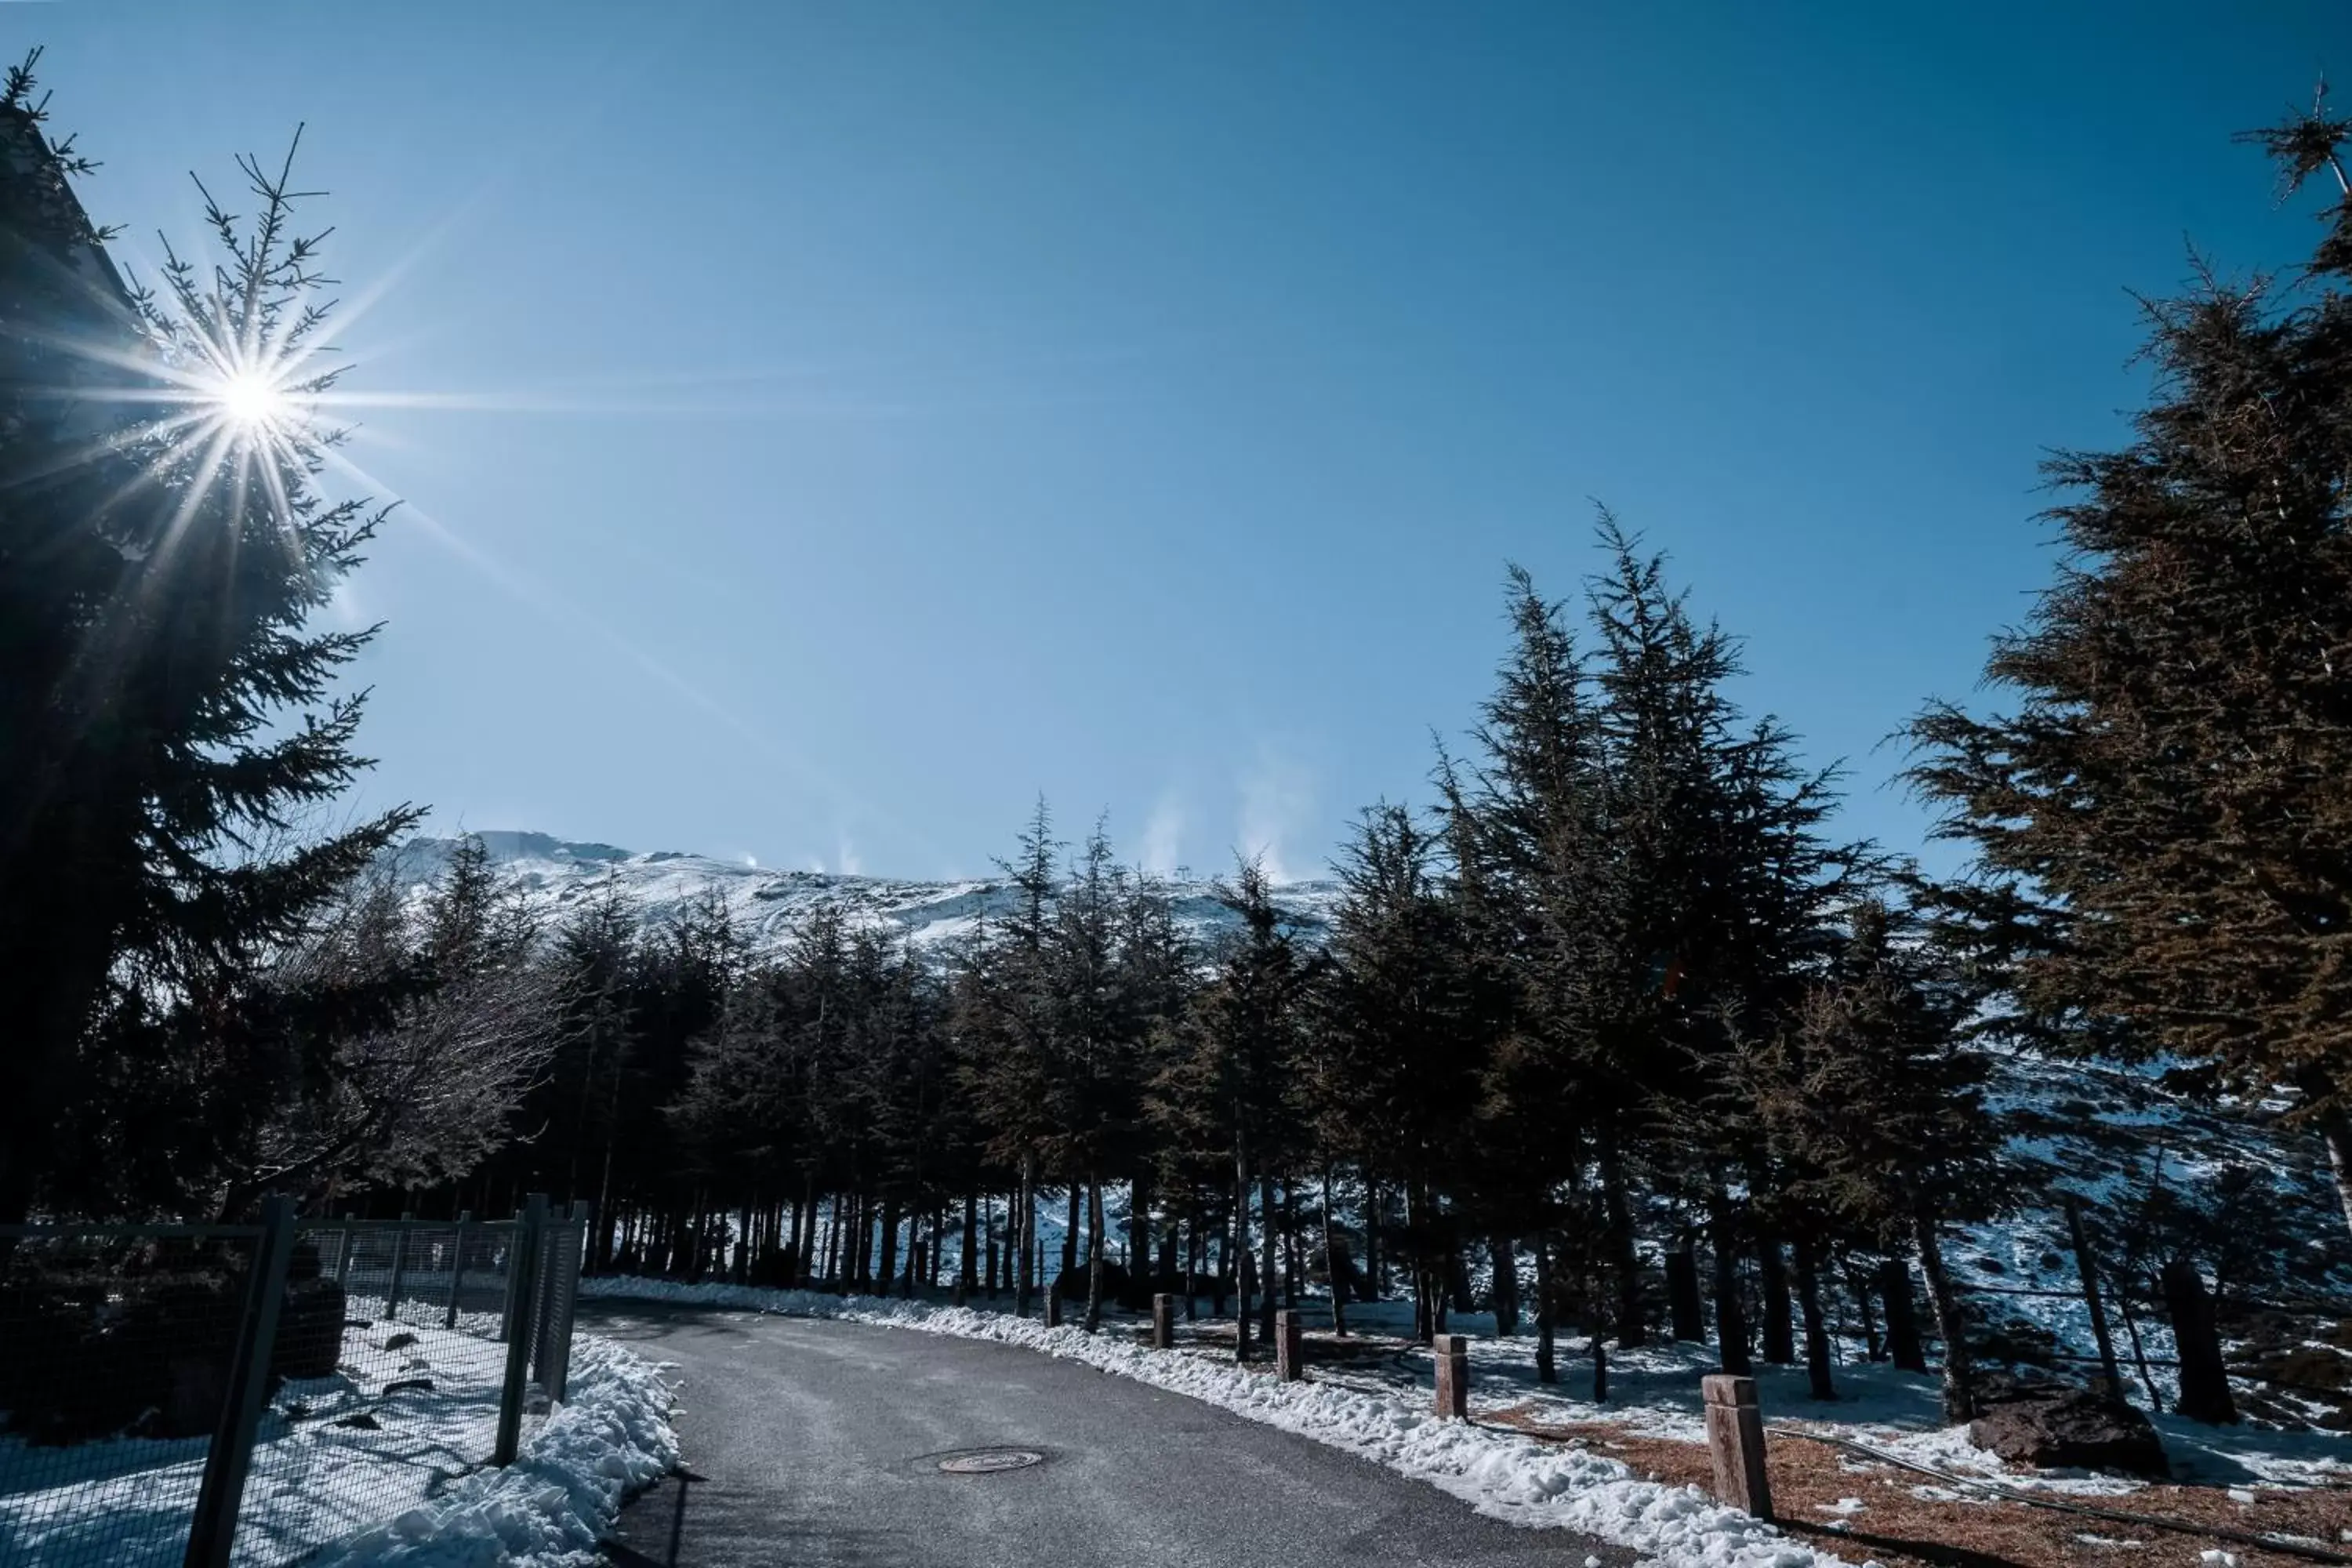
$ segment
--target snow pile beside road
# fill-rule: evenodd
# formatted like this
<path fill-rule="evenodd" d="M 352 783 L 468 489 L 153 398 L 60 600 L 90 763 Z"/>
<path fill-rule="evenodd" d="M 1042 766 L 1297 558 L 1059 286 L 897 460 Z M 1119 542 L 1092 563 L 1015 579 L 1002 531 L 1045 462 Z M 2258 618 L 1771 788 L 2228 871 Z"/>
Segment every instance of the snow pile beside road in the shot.
<path fill-rule="evenodd" d="M 1745 1513 L 1721 1507 L 1695 1489 L 1643 1480 L 1614 1458 L 1487 1428 L 1437 1420 L 1425 1404 L 1314 1382 L 1290 1384 L 1194 1354 L 1151 1352 L 1122 1340 L 992 1312 L 883 1299 L 625 1278 L 583 1279 L 581 1296 L 690 1303 L 800 1317 L 834 1319 L 1003 1342 L 1074 1361 L 1197 1399 L 1350 1452 L 1433 1484 L 1485 1514 L 1521 1526 L 1576 1529 L 1671 1563 L 1725 1568 L 1814 1568 L 1843 1561 L 1790 1540 Z"/>
<path fill-rule="evenodd" d="M 677 1463 L 677 1442 L 668 1419 L 671 1397 L 656 1366 L 610 1341 L 583 1335 L 574 1341 L 567 1398 L 537 1430 L 509 1468 L 477 1471 L 442 1500 L 411 1509 L 389 1522 L 346 1540 L 314 1561 L 315 1568 L 584 1568 L 603 1561 L 597 1542 L 614 1521 L 625 1494 L 652 1482 Z"/>

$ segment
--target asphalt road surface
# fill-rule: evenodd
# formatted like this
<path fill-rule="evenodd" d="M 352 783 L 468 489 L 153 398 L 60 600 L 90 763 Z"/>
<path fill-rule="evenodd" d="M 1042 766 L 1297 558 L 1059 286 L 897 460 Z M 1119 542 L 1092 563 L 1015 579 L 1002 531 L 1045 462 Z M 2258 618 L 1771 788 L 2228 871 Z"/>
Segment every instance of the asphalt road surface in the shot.
<path fill-rule="evenodd" d="M 1341 1452 L 1173 1394 L 1014 1347 L 909 1331 L 624 1301 L 582 1301 L 581 1324 L 676 1366 L 686 1478 L 670 1477 L 626 1508 L 608 1555 L 627 1568 L 1306 1568 L 1339 1562 L 1353 1567 L 1581 1568 L 1588 1554 L 1621 1566 L 1633 1554 L 1555 1530 L 1528 1531 L 1482 1517 L 1433 1488 Z M 1043 1455 L 1042 1464 L 992 1473 L 945 1474 L 939 1461 L 959 1451 L 1002 1447 Z"/>

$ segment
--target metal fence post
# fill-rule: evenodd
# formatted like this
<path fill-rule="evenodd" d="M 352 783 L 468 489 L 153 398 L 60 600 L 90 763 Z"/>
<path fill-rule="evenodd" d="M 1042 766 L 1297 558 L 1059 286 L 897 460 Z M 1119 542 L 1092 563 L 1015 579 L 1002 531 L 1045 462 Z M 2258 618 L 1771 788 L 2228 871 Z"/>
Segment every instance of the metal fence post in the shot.
<path fill-rule="evenodd" d="M 565 1255 L 565 1265 L 554 1284 L 561 1305 L 553 1310 L 552 1344 L 545 1383 L 551 1398 L 561 1401 L 567 1395 L 570 1351 L 575 1324 L 578 1282 L 586 1267 L 593 1220 L 593 1206 L 588 1200 L 575 1200 L 564 1234 L 572 1239 Z"/>
<path fill-rule="evenodd" d="M 220 1422 L 208 1449 L 184 1561 L 184 1568 L 224 1568 L 228 1563 L 267 1390 L 295 1236 L 294 1203 L 278 1195 L 265 1200 L 262 1234 L 257 1239 L 232 1359 Z"/>
<path fill-rule="evenodd" d="M 470 1211 L 461 1211 L 458 1216 L 452 1259 L 448 1300 L 444 1326 L 445 1330 L 456 1330 L 459 1305 L 459 1296 L 464 1279 L 465 1251 L 469 1234 L 472 1216 Z"/>
<path fill-rule="evenodd" d="M 356 1218 L 355 1215 L 348 1211 L 344 1216 L 345 1224 L 341 1235 L 335 1277 L 338 1286 L 346 1285 L 352 1250 L 356 1237 L 351 1222 Z"/>
<path fill-rule="evenodd" d="M 493 1461 L 499 1466 L 510 1464 L 516 1457 L 531 1353 L 531 1314 L 537 1297 L 537 1279 L 548 1215 L 548 1199 L 545 1194 L 531 1194 L 518 1219 L 509 1258 L 509 1300 L 508 1349 Z"/>
<path fill-rule="evenodd" d="M 520 1258 L 524 1237 L 524 1211 L 519 1209 L 507 1231 L 507 1250 L 504 1267 L 505 1290 L 499 1339 L 503 1342 L 513 1341 L 522 1305 L 517 1288 L 520 1276 Z"/>
<path fill-rule="evenodd" d="M 413 1211 L 404 1211 L 401 1216 L 402 1226 L 395 1232 L 395 1240 L 383 1315 L 387 1321 L 397 1321 L 397 1311 L 404 1277 L 406 1259 L 406 1244 L 409 1233 L 405 1224 L 415 1218 Z"/>

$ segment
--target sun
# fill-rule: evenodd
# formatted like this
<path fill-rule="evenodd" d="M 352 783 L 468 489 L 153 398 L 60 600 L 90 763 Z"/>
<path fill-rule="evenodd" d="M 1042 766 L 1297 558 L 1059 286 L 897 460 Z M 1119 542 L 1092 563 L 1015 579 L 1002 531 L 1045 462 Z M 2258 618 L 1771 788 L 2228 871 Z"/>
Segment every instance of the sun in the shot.
<path fill-rule="evenodd" d="M 223 377 L 213 394 L 222 418 L 247 431 L 266 431 L 284 425 L 293 415 L 292 404 L 284 392 L 268 376 L 251 371 L 240 371 Z"/>

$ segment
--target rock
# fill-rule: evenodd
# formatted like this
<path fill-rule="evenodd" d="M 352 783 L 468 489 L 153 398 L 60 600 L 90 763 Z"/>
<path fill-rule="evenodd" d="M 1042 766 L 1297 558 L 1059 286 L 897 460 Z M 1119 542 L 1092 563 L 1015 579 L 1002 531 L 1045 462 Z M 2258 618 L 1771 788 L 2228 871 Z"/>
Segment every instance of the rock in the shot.
<path fill-rule="evenodd" d="M 384 1342 L 383 1349 L 387 1352 L 394 1352 L 411 1347 L 419 1343 L 419 1337 L 412 1332 L 402 1331 L 393 1334 Z"/>
<path fill-rule="evenodd" d="M 381 1424 L 370 1414 L 362 1412 L 340 1419 L 333 1423 L 336 1426 L 372 1431 L 381 1429 Z"/>
<path fill-rule="evenodd" d="M 2146 1416 L 2127 1405 L 2084 1390 L 2023 1384 L 1990 1390 L 1990 1406 L 1969 1428 L 1972 1442 L 2007 1460 L 2044 1468 L 2091 1469 L 2153 1479 L 2168 1479 L 2170 1471 L 2160 1440 Z"/>
<path fill-rule="evenodd" d="M 413 1391 L 429 1393 L 436 1391 L 435 1382 L 429 1376 L 394 1381 L 387 1384 L 383 1390 L 383 1396 L 387 1398 L 401 1393 Z"/>

